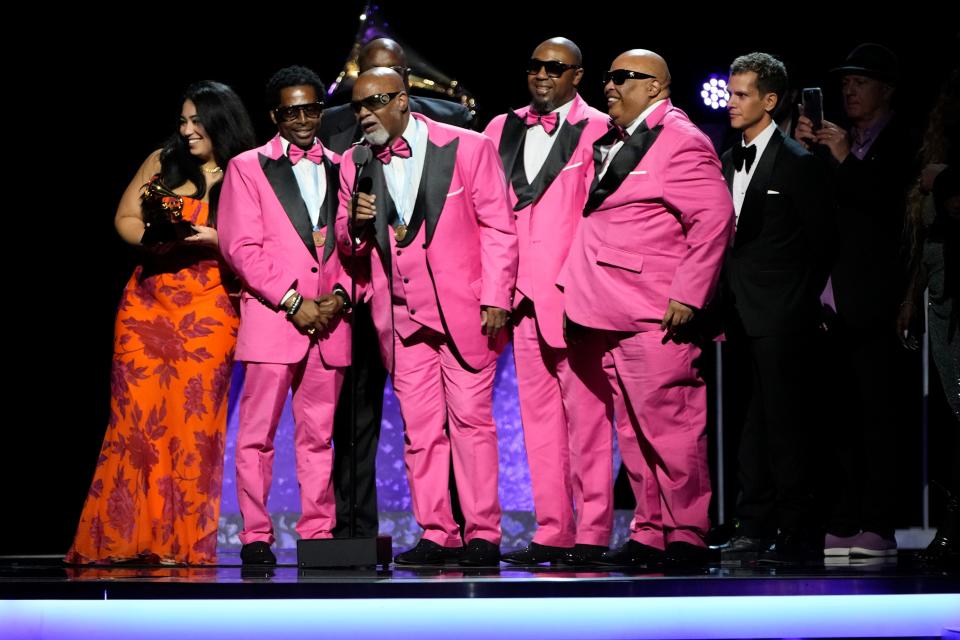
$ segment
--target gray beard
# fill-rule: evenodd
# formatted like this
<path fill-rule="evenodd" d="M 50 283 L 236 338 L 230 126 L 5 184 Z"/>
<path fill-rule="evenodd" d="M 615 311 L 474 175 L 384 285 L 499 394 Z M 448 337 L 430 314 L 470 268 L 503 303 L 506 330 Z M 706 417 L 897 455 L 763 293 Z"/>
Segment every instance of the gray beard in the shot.
<path fill-rule="evenodd" d="M 364 133 L 363 136 L 366 141 L 373 146 L 384 146 L 389 140 L 389 134 L 383 129 L 379 129 L 369 133 Z"/>

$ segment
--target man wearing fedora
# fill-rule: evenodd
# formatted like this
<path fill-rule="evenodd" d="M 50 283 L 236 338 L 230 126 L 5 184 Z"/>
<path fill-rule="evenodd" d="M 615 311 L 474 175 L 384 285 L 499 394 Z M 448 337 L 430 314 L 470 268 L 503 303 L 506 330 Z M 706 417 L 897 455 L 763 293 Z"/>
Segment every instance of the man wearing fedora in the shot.
<path fill-rule="evenodd" d="M 897 485 L 896 402 L 897 340 L 893 329 L 903 288 L 900 248 L 905 202 L 916 148 L 906 127 L 894 111 L 892 101 L 899 79 L 899 63 L 894 53 L 882 45 L 869 43 L 856 46 L 841 66 L 832 70 L 840 79 L 844 110 L 851 127 L 848 131 L 827 120 L 815 131 L 809 118 L 801 115 L 794 137 L 823 157 L 833 173 L 838 207 L 836 254 L 825 298 L 832 296 L 838 318 L 832 331 L 836 365 L 828 368 L 837 376 L 830 381 L 839 394 L 837 427 L 826 444 L 837 456 L 839 475 L 831 494 L 833 502 L 823 549 L 826 556 L 896 556 L 893 515 Z"/>

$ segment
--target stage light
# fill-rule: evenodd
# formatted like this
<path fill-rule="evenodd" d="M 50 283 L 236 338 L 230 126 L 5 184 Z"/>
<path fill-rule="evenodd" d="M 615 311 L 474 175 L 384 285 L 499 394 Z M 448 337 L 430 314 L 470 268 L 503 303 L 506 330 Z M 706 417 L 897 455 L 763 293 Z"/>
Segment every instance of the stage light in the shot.
<path fill-rule="evenodd" d="M 729 93 L 726 78 L 716 74 L 712 74 L 701 86 L 700 96 L 705 106 L 712 110 L 716 110 L 725 109 L 729 101 Z"/>

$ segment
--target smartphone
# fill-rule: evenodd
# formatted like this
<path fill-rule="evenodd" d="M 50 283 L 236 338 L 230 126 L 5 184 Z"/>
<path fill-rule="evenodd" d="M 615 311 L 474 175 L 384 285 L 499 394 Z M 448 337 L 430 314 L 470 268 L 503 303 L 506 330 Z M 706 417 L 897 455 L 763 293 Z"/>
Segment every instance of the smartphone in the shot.
<path fill-rule="evenodd" d="M 813 88 L 804 88 L 802 92 L 802 97 L 803 115 L 810 119 L 813 124 L 813 130 L 816 131 L 822 128 L 823 118 L 823 102 L 821 89 L 818 86 Z"/>

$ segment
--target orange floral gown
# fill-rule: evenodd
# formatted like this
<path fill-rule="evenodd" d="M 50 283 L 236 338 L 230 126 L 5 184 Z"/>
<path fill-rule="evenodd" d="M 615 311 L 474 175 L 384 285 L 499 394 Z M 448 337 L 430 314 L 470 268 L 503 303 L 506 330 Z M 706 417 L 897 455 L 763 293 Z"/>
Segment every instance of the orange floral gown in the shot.
<path fill-rule="evenodd" d="M 123 292 L 116 321 L 111 383 L 111 410 L 108 428 L 67 563 L 111 562 L 134 559 L 192 564 L 215 564 L 228 396 L 239 317 L 222 279 L 222 264 L 211 249 L 181 247 L 159 258 L 151 256 L 135 270 Z M 208 207 L 204 202 L 184 196 L 183 219 L 201 225 L 207 221 Z"/>

